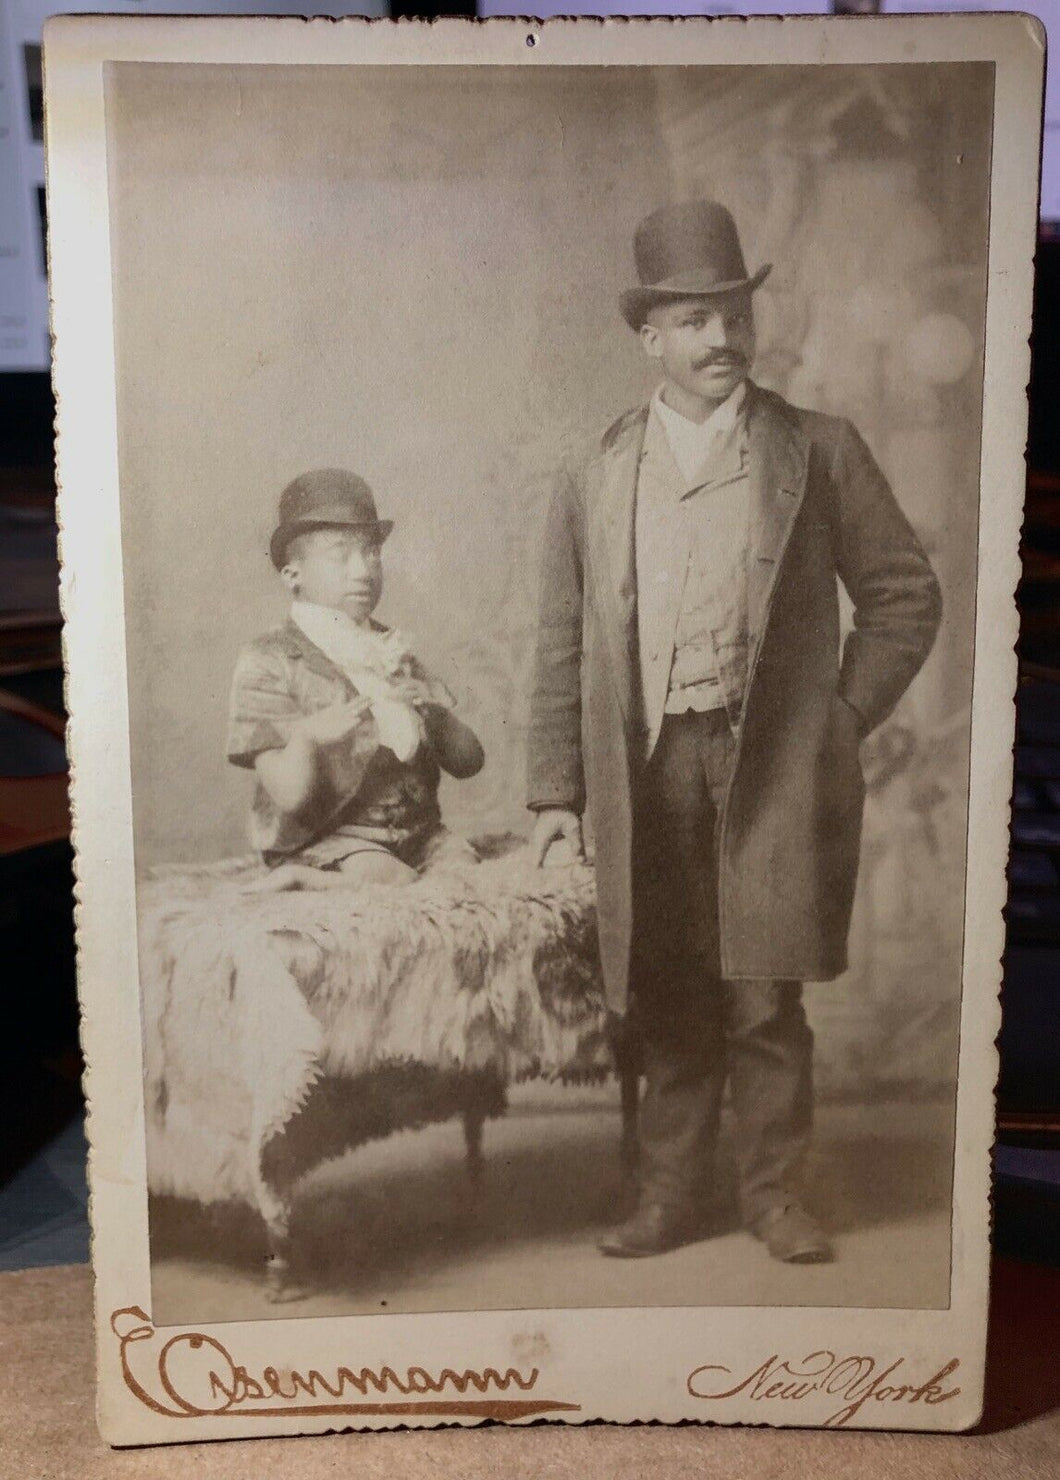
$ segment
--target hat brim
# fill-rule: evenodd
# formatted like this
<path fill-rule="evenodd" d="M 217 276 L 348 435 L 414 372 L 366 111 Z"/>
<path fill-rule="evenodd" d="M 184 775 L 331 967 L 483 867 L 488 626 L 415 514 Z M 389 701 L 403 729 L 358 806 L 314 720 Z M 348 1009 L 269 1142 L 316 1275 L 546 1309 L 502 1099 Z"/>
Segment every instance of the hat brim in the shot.
<path fill-rule="evenodd" d="M 281 570 L 286 562 L 287 550 L 291 540 L 299 534 L 313 529 L 339 527 L 374 530 L 381 542 L 386 540 L 394 528 L 393 520 L 359 520 L 337 514 L 312 516 L 282 524 L 273 532 L 270 542 L 270 557 L 276 569 Z"/>
<path fill-rule="evenodd" d="M 772 264 L 765 264 L 750 277 L 722 282 L 712 281 L 701 275 L 693 275 L 650 286 L 642 286 L 624 291 L 620 296 L 620 309 L 625 320 L 632 329 L 639 331 L 652 307 L 662 303 L 692 297 L 715 297 L 738 292 L 754 292 L 770 274 Z"/>

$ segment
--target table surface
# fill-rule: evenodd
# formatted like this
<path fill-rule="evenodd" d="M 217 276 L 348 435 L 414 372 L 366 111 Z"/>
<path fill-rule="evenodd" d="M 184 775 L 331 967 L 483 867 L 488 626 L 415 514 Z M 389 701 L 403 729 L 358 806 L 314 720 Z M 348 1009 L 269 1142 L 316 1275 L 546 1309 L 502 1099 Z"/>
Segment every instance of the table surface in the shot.
<path fill-rule="evenodd" d="M 986 1415 L 982 1428 L 968 1436 L 739 1428 L 586 1425 L 581 1427 L 481 1428 L 223 1442 L 113 1452 L 98 1438 L 93 1417 L 91 1274 L 83 1265 L 0 1274 L 0 1476 L 52 1480 L 179 1480 L 242 1477 L 312 1480 L 356 1474 L 361 1477 L 453 1475 L 528 1480 L 604 1477 L 700 1477 L 705 1473 L 724 1474 L 728 1480 L 802 1480 L 806 1476 L 827 1476 L 829 1480 L 995 1480 L 999 1476 L 1052 1480 L 1060 1471 L 1060 1269 L 999 1259 L 995 1262 Z"/>

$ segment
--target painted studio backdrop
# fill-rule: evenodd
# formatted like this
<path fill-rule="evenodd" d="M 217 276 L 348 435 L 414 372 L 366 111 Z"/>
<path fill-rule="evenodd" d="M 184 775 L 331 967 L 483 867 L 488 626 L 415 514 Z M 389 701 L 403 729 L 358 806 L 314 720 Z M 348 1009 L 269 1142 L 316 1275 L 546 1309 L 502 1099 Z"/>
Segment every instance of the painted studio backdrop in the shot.
<path fill-rule="evenodd" d="M 285 614 L 285 594 L 266 553 L 280 488 L 305 469 L 340 464 L 365 474 L 396 529 L 385 549 L 387 589 L 378 616 L 407 631 L 453 689 L 488 750 L 484 773 L 443 794 L 448 823 L 467 834 L 530 831 L 524 804 L 524 733 L 542 523 L 553 470 L 566 452 L 654 388 L 648 361 L 618 314 L 617 294 L 634 280 L 631 241 L 636 220 L 666 200 L 714 195 L 734 210 L 749 266 L 775 264 L 755 302 L 760 343 L 755 378 L 800 404 L 851 417 L 874 450 L 941 575 L 946 623 L 934 653 L 895 716 L 864 748 L 869 795 L 849 978 L 808 992 L 822 1098 L 952 1096 L 956 1059 L 978 486 L 992 69 L 984 65 L 629 69 L 529 68 L 292 68 L 115 64 L 108 79 L 120 454 L 137 865 L 206 861 L 244 852 L 249 779 L 224 761 L 227 694 L 237 649 Z"/>

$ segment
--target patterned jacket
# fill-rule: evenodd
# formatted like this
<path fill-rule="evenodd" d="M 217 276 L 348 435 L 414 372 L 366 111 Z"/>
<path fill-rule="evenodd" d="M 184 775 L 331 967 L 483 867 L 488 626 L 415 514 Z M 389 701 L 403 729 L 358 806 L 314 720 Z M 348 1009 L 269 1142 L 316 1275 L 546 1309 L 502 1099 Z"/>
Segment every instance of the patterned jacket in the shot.
<path fill-rule="evenodd" d="M 364 829 L 365 833 L 397 846 L 432 830 L 440 824 L 438 797 L 441 759 L 425 744 L 410 763 L 402 763 L 381 743 L 375 720 L 366 703 L 363 720 L 348 742 L 321 750 L 317 789 L 300 813 L 282 812 L 259 781 L 255 788 L 250 817 L 250 841 L 269 863 L 288 858 L 340 828 L 348 832 Z M 296 721 L 323 708 L 350 701 L 358 694 L 350 680 L 291 620 L 256 639 L 242 651 L 236 665 L 230 698 L 227 757 L 236 766 L 252 768 L 261 753 L 286 746 Z"/>

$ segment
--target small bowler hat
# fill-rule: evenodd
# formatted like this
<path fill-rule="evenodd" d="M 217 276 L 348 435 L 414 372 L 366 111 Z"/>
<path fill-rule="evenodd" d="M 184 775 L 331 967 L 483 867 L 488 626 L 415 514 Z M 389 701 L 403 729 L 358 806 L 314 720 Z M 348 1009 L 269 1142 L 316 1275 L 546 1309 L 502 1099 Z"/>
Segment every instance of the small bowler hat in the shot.
<path fill-rule="evenodd" d="M 729 211 L 718 202 L 702 200 L 664 206 L 641 221 L 634 237 L 634 257 L 640 285 L 624 292 L 620 299 L 621 312 L 632 329 L 640 330 L 650 309 L 657 303 L 682 297 L 719 295 L 739 290 L 753 291 L 766 279 L 772 264 L 763 265 L 754 275 L 748 275 L 735 223 Z"/>
<path fill-rule="evenodd" d="M 308 472 L 295 479 L 282 491 L 279 502 L 278 523 L 270 542 L 270 555 L 275 568 L 281 571 L 286 561 L 287 549 L 291 539 L 300 532 L 317 527 L 332 526 L 373 529 L 381 541 L 389 535 L 393 527 L 393 521 L 379 519 L 371 489 L 361 477 L 343 469 L 330 468 Z"/>

